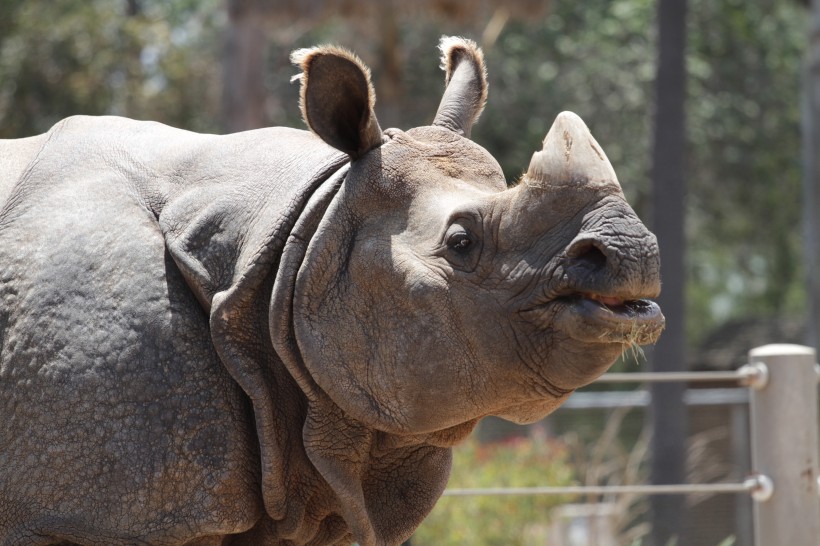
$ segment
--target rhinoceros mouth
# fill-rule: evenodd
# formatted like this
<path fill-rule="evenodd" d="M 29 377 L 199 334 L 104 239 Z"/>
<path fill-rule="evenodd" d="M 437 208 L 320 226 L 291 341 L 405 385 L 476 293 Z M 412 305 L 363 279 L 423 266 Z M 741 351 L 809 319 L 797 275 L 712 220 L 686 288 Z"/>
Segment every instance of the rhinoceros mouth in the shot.
<path fill-rule="evenodd" d="M 599 343 L 614 343 L 643 345 L 655 343 L 665 325 L 665 319 L 658 305 L 651 300 L 642 298 L 629 299 L 589 292 L 578 292 L 556 298 L 541 308 L 550 308 L 555 328 L 563 331 L 571 337 L 580 341 Z"/>

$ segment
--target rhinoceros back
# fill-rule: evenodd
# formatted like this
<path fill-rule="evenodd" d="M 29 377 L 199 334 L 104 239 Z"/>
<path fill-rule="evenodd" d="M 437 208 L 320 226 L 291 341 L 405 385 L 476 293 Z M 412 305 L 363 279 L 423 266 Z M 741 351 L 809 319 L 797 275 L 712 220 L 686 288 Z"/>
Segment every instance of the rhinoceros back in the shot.
<path fill-rule="evenodd" d="M 256 132 L 218 138 L 117 118 L 72 118 L 57 126 L 47 136 L 0 143 L 0 150 L 15 150 L 0 163 L 0 544 L 43 544 L 82 537 L 83 543 L 126 544 L 137 540 L 184 543 L 193 536 L 229 534 L 247 529 L 260 517 L 261 505 L 252 417 L 246 398 L 222 366 L 210 338 L 207 300 L 191 289 L 167 247 L 159 218 L 169 206 L 183 212 L 165 220 L 171 229 L 186 222 L 214 223 L 196 227 L 227 248 L 230 237 L 248 239 L 248 226 L 229 225 L 233 216 L 220 209 L 216 196 L 226 186 L 232 201 L 220 205 L 252 221 L 247 210 L 276 207 L 259 201 L 280 199 L 283 216 L 300 181 L 264 176 L 282 172 L 282 166 L 295 162 L 292 150 L 313 139 L 303 132 Z M 247 179 L 256 176 L 260 185 L 258 193 Z"/>

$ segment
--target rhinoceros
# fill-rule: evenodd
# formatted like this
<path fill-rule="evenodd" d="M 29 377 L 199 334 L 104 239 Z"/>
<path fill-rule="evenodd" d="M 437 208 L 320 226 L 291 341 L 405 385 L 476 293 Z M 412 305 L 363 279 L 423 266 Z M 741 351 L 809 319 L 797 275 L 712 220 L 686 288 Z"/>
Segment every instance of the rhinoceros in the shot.
<path fill-rule="evenodd" d="M 310 131 L 275 127 L 221 136 L 197 134 L 154 123 L 111 117 L 70 117 L 42 135 L 0 143 L 0 545 L 259 545 L 398 544 L 411 535 L 444 491 L 453 449 L 485 415 L 526 423 L 539 420 L 607 369 L 628 346 L 655 342 L 665 321 L 653 299 L 660 291 L 657 241 L 628 205 L 609 160 L 577 115 L 560 113 L 521 180 L 509 186 L 495 158 L 468 137 L 487 100 L 487 81 L 482 51 L 470 40 L 448 37 L 441 42 L 446 87 L 432 125 L 405 131 L 379 128 L 368 67 L 346 49 L 328 46 L 296 51 L 303 117 Z"/>

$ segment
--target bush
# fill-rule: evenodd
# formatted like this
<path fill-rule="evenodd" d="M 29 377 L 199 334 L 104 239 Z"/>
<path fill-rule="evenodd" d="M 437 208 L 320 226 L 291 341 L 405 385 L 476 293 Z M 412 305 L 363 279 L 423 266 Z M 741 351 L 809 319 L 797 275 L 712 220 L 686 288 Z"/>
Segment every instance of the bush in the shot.
<path fill-rule="evenodd" d="M 537 496 L 492 496 L 442 497 L 430 515 L 412 538 L 412 546 L 440 546 L 469 544 L 475 546 L 525 546 L 526 531 L 534 526 L 542 527 L 546 526 L 551 508 L 569 501 L 566 497 L 541 495 Z M 472 438 L 454 450 L 453 471 L 448 488 L 525 487 L 571 485 L 575 474 L 568 462 L 568 451 L 560 442 L 538 438 L 519 438 L 499 443 L 482 445 Z"/>

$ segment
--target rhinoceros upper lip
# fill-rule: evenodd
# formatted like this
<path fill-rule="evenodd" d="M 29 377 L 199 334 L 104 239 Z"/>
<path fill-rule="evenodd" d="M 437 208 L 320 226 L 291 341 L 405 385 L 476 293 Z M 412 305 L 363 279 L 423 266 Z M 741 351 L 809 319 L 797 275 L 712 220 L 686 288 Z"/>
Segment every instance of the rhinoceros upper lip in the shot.
<path fill-rule="evenodd" d="M 632 298 L 585 291 L 578 291 L 556 297 L 532 310 L 551 308 L 551 320 L 557 322 L 556 326 L 576 339 L 593 342 L 610 342 L 643 344 L 654 343 L 663 329 L 665 321 L 658 305 L 651 300 L 638 297 Z"/>

